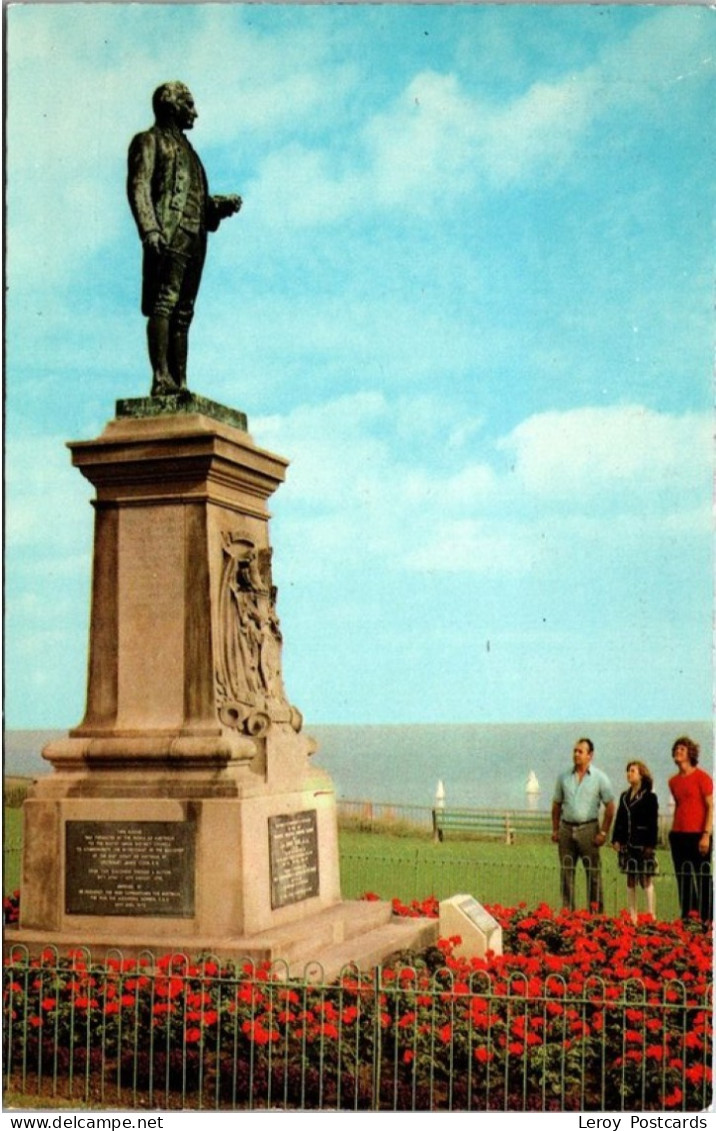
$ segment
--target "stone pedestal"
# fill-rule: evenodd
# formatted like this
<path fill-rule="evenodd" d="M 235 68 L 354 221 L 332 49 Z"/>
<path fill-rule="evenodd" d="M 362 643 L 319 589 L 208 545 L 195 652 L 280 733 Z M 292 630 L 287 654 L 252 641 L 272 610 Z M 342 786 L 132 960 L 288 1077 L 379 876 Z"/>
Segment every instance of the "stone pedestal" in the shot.
<path fill-rule="evenodd" d="M 348 961 L 367 966 L 398 950 L 435 941 L 436 921 L 394 919 L 390 904 L 341 902 L 335 797 L 331 778 L 310 761 L 316 744 L 303 733 L 301 714 L 287 699 L 282 676 L 282 641 L 271 569 L 267 501 L 285 477 L 286 461 L 253 445 L 242 414 L 190 395 L 118 402 L 117 415 L 97 440 L 69 444 L 74 463 L 96 488 L 93 578 L 86 714 L 79 726 L 43 751 L 54 771 L 35 783 L 24 806 L 24 845 L 20 926 L 6 935 L 6 946 L 88 946 L 95 957 L 119 947 L 127 956 L 148 949 L 284 960 L 286 970 L 301 974 L 307 961 L 317 959 L 313 977 L 331 977 Z"/>
<path fill-rule="evenodd" d="M 335 796 L 330 778 L 310 762 L 315 743 L 303 733 L 301 715 L 286 698 L 281 671 L 281 636 L 271 571 L 267 501 L 285 476 L 286 460 L 256 447 L 245 430 L 245 417 L 196 398 L 168 408 L 160 397 L 141 402 L 118 402 L 118 414 L 96 441 L 70 443 L 73 462 L 96 488 L 93 580 L 86 716 L 78 727 L 43 751 L 54 771 L 35 784 L 26 803 L 21 918 L 17 939 L 128 947 L 153 945 L 191 951 L 228 949 L 266 953 L 260 936 L 340 905 Z"/>

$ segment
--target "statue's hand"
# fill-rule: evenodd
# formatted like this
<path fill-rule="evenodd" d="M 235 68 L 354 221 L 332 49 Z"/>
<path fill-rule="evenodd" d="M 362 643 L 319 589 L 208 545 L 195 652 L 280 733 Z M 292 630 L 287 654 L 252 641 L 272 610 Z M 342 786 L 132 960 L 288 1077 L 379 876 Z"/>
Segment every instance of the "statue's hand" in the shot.
<path fill-rule="evenodd" d="M 144 241 L 145 247 L 157 254 L 161 253 L 166 248 L 166 240 L 160 232 L 155 230 L 148 233 Z"/>
<path fill-rule="evenodd" d="M 238 213 L 242 205 L 242 198 L 236 194 L 230 194 L 222 196 L 214 197 L 215 201 L 218 205 L 221 217 L 225 218 L 234 214 Z"/>

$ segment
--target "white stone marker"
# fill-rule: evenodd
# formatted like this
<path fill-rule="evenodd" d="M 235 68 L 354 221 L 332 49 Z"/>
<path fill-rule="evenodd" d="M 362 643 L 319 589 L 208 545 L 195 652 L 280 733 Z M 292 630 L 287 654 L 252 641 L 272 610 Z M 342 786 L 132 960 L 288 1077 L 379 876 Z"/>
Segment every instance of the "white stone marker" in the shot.
<path fill-rule="evenodd" d="M 502 929 L 497 921 L 475 898 L 468 894 L 459 894 L 440 902 L 439 907 L 439 934 L 442 939 L 460 935 L 462 942 L 454 948 L 453 955 L 460 957 L 483 957 L 488 950 L 502 955 Z"/>

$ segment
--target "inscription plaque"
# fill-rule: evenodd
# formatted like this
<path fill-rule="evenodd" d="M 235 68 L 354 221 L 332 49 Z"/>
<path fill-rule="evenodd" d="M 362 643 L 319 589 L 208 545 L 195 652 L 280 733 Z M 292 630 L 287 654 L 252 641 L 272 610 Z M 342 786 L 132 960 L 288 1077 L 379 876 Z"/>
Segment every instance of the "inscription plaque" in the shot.
<path fill-rule="evenodd" d="M 460 899 L 458 906 L 461 911 L 488 937 L 498 924 L 496 919 L 472 896 L 466 895 Z"/>
<path fill-rule="evenodd" d="M 194 917 L 195 826 L 188 822 L 144 821 L 67 821 L 66 829 L 66 914 L 114 916 L 152 916 L 189 918 Z"/>
<path fill-rule="evenodd" d="M 317 840 L 317 814 L 315 809 L 301 812 L 270 817 L 268 822 L 271 882 L 271 905 L 274 909 L 319 895 L 318 845 Z"/>

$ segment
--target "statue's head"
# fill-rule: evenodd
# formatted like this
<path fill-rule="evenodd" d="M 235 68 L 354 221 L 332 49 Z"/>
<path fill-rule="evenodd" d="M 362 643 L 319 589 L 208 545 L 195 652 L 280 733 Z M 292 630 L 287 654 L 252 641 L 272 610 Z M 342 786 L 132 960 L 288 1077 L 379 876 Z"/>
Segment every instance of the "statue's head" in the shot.
<path fill-rule="evenodd" d="M 194 121 L 198 115 L 195 106 L 193 97 L 187 86 L 179 81 L 171 81 L 162 84 L 155 90 L 152 100 L 153 109 L 157 123 L 164 124 L 174 122 L 183 129 L 192 128 Z"/>

